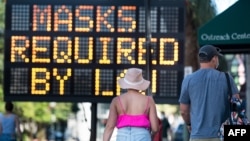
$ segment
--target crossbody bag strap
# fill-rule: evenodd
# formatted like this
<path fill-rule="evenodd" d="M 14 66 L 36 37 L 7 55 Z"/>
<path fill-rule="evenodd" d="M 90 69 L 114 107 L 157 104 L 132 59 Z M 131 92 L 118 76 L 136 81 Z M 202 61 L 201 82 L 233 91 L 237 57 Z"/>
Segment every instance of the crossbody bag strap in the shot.
<path fill-rule="evenodd" d="M 231 126 L 232 124 L 232 120 L 231 116 L 232 106 L 231 102 L 232 94 L 231 83 L 230 82 L 229 75 L 226 71 L 225 73 L 225 77 L 226 75 L 227 82 L 229 93 L 229 101 L 228 99 L 230 111 L 229 112 L 229 119 Z"/>
<path fill-rule="evenodd" d="M 227 83 L 229 91 L 229 94 L 230 98 L 229 96 L 230 99 L 228 100 L 231 100 L 232 94 L 231 83 L 230 82 L 229 75 L 226 71 L 225 73 L 227 81 Z"/>

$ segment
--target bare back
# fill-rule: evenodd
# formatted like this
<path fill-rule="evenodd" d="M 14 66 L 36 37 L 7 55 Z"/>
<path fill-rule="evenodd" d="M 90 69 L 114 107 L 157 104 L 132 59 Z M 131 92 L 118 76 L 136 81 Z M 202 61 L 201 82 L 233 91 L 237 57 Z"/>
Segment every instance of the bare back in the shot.
<path fill-rule="evenodd" d="M 118 115 L 126 114 L 133 115 L 139 115 L 144 114 L 148 115 L 149 111 L 149 105 L 150 103 L 148 97 L 144 95 L 140 94 L 124 94 L 120 96 L 120 100 L 121 104 L 118 102 L 117 101 L 116 108 L 118 112 Z M 124 108 L 124 112 L 123 110 Z M 127 113 L 124 113 L 125 112 Z"/>
<path fill-rule="evenodd" d="M 158 130 L 158 118 L 157 116 L 155 103 L 152 97 L 147 96 L 143 95 L 142 94 L 137 92 L 133 92 L 133 93 L 128 92 L 126 93 L 125 93 L 120 96 L 120 100 L 121 104 L 120 105 L 118 98 L 116 101 L 115 108 L 116 106 L 117 114 L 120 115 L 126 114 L 131 115 L 140 115 L 144 114 L 149 116 L 150 123 L 151 125 L 151 129 L 153 132 L 157 132 Z M 122 108 L 121 106 L 122 103 Z M 123 110 L 124 108 L 124 112 Z"/>

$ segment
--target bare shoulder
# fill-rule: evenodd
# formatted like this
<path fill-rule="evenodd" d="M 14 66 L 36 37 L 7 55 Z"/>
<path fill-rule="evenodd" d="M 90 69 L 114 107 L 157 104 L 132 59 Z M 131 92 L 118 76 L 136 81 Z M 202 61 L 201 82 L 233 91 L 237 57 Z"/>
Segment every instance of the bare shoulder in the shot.
<path fill-rule="evenodd" d="M 110 104 L 115 106 L 116 105 L 118 100 L 118 96 L 117 96 L 113 98 L 111 102 L 112 103 Z"/>
<path fill-rule="evenodd" d="M 149 101 L 151 104 L 155 104 L 155 102 L 152 96 L 148 96 L 149 100 Z"/>
<path fill-rule="evenodd" d="M 113 98 L 112 101 L 113 102 L 117 101 L 118 97 L 119 96 L 117 96 Z"/>

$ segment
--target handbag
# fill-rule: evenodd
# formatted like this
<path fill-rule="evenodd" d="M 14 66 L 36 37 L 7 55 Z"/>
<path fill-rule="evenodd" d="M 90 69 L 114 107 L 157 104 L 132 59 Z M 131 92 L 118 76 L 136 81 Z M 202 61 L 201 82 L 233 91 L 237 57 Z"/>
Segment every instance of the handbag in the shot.
<path fill-rule="evenodd" d="M 219 132 L 219 136 L 221 140 L 222 141 L 224 140 L 224 125 L 250 125 L 250 122 L 247 117 L 246 114 L 245 108 L 242 105 L 242 101 L 240 99 L 233 97 L 232 96 L 232 91 L 229 78 L 229 74 L 225 72 L 226 77 L 227 81 L 228 88 L 229 90 L 229 109 L 230 109 L 228 118 L 222 123 Z"/>

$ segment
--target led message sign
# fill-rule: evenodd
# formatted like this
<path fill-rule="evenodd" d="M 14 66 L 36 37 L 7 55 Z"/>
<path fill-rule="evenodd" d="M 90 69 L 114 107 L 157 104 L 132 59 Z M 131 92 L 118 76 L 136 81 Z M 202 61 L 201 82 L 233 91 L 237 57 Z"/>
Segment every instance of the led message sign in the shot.
<path fill-rule="evenodd" d="M 127 68 L 132 67 L 138 67 L 146 70 L 147 63 L 150 63 L 151 84 L 150 88 L 158 103 L 171 103 L 177 102 L 180 87 L 183 76 L 184 20 L 184 5 L 183 1 L 174 2 L 168 0 L 152 1 L 150 5 L 151 36 L 150 41 L 150 62 L 147 62 L 147 52 L 149 50 L 146 44 L 146 23 L 148 18 L 145 14 L 147 9 L 143 1 L 121 0 L 117 1 L 107 0 L 82 0 L 74 1 L 62 0 L 58 1 L 52 0 L 8 0 L 6 6 L 5 52 L 4 71 L 4 99 L 16 101 L 59 101 L 100 102 L 109 102 L 113 97 L 121 94 L 124 90 L 120 89 L 117 80 L 124 76 Z"/>

